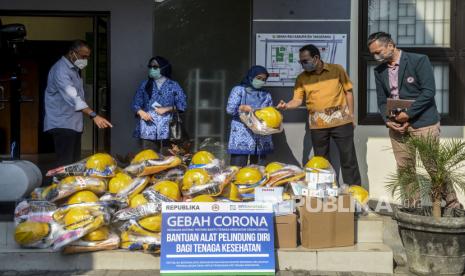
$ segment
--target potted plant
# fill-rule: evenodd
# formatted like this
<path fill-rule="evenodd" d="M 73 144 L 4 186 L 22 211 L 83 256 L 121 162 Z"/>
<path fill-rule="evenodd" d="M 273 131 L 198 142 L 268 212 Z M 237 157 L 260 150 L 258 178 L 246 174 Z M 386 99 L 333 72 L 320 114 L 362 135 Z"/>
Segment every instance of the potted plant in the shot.
<path fill-rule="evenodd" d="M 465 141 L 454 139 L 443 141 L 431 136 L 424 137 L 411 137 L 407 139 L 406 144 L 412 162 L 404 167 L 400 168 L 392 176 L 387 186 L 393 195 L 398 195 L 403 201 L 412 203 L 411 198 L 421 199 L 413 207 L 408 204 L 394 209 L 394 218 L 398 221 L 399 232 L 406 252 L 409 271 L 419 275 L 463 275 L 465 267 L 465 212 L 457 208 L 446 208 L 441 205 L 444 194 L 454 190 L 465 191 Z M 426 198 L 430 200 L 430 204 L 424 204 L 420 201 Z"/>

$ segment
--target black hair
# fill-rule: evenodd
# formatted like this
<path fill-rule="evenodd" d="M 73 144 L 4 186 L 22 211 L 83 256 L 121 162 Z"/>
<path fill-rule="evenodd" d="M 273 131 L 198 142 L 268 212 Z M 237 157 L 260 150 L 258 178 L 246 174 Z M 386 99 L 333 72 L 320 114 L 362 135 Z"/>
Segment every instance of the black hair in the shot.
<path fill-rule="evenodd" d="M 373 42 L 378 41 L 384 45 L 386 45 L 390 43 L 394 45 L 395 47 L 395 43 L 391 36 L 391 34 L 385 32 L 379 31 L 381 32 L 376 32 L 369 35 L 367 44 L 368 48 Z"/>
<path fill-rule="evenodd" d="M 80 48 L 85 47 L 90 49 L 90 47 L 88 43 L 86 41 L 82 40 L 75 40 L 73 41 L 72 41 L 69 48 L 69 52 L 76 51 L 78 51 Z"/>
<path fill-rule="evenodd" d="M 311 57 L 318 56 L 320 59 L 321 57 L 320 52 L 318 48 L 314 45 L 313 44 L 309 44 L 300 48 L 299 51 L 300 52 L 308 51 L 309 52 Z"/>

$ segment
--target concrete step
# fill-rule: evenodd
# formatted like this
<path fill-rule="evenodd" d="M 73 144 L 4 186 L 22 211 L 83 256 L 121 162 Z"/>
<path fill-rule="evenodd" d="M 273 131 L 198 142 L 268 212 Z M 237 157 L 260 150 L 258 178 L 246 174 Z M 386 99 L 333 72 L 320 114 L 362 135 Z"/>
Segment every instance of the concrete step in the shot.
<path fill-rule="evenodd" d="M 378 217 L 367 216 L 356 218 L 357 245 L 350 247 L 333 248 L 313 250 L 300 247 L 293 249 L 277 249 L 277 269 L 282 271 L 289 270 L 355 272 L 393 274 L 393 253 L 390 247 L 383 244 L 383 219 Z M 12 270 L 19 271 L 38 270 L 61 271 L 84 270 L 159 270 L 159 256 L 140 252 L 131 252 L 123 250 L 105 251 L 70 255 L 66 255 L 46 249 L 20 249 L 13 239 L 14 231 L 14 224 L 10 223 L 0 223 L 0 267 L 0 271 Z"/>
<path fill-rule="evenodd" d="M 159 270 L 159 256 L 140 252 L 131 252 L 122 250 L 106 251 L 68 255 L 43 249 L 0 248 L 0 271 L 13 270 L 17 271 L 38 270 L 60 271 L 75 270 Z M 312 250 L 299 247 L 295 249 L 277 249 L 277 269 L 281 270 L 330 271 L 346 272 L 383 273 L 389 274 L 393 272 L 393 252 L 388 246 L 378 243 L 360 243 L 351 247 L 347 247 Z"/>
<path fill-rule="evenodd" d="M 359 243 L 354 246 L 348 247 L 333 248 L 312 250 L 300 247 L 296 249 L 281 249 L 277 251 L 278 259 L 278 269 L 282 271 L 287 270 L 324 271 L 351 272 L 377 273 L 386 274 L 393 274 L 393 254 L 391 249 L 387 246 L 381 243 Z"/>
<path fill-rule="evenodd" d="M 371 215 L 358 217 L 355 219 L 356 235 L 355 240 L 359 243 L 383 243 L 384 223 L 383 218 L 374 214 L 369 214 Z"/>

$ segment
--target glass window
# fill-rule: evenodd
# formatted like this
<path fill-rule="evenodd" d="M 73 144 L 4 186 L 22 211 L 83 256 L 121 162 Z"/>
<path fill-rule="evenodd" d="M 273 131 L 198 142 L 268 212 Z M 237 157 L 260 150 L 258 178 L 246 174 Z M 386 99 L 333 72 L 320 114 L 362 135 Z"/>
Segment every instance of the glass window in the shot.
<path fill-rule="evenodd" d="M 399 46 L 404 47 L 450 47 L 451 37 L 450 31 L 451 17 L 451 0 L 369 0 L 368 13 L 368 34 L 379 31 L 384 31 L 390 33 Z"/>

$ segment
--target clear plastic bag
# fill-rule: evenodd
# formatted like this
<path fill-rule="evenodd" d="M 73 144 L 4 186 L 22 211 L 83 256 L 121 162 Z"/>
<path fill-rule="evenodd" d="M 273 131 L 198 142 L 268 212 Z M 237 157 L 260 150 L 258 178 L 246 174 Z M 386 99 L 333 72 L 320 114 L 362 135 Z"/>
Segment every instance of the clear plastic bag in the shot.
<path fill-rule="evenodd" d="M 251 112 L 240 112 L 239 116 L 241 120 L 253 133 L 261 135 L 269 135 L 279 133 L 283 131 L 282 123 L 278 128 L 272 128 L 267 126 L 265 122 L 261 121 L 255 114 L 255 110 Z"/>

